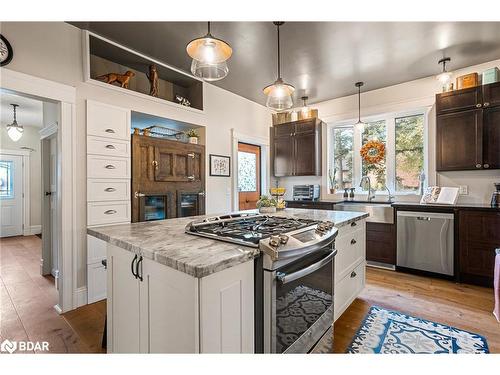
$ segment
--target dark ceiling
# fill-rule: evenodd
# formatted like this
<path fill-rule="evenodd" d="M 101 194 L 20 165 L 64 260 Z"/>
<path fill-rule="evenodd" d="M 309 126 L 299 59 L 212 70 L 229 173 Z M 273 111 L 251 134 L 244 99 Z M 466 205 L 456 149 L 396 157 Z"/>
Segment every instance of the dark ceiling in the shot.
<path fill-rule="evenodd" d="M 284 80 L 296 87 L 296 99 L 305 94 L 309 96 L 309 102 L 313 103 L 356 93 L 354 82 L 361 80 L 366 82 L 364 90 L 371 90 L 437 74 L 440 68 L 436 62 L 445 55 L 452 58 L 448 68 L 452 70 L 500 58 L 500 22 L 286 22 L 281 29 L 282 63 L 282 75 Z M 228 42 L 233 48 L 233 55 L 229 61 L 230 75 L 214 84 L 258 103 L 265 104 L 265 98 L 262 89 L 276 79 L 276 27 L 270 22 L 213 22 L 211 34 Z M 189 41 L 206 33 L 206 23 L 198 22 L 69 22 L 74 25 L 94 32 L 133 49 L 189 72 L 191 61 L 185 50 L 185 46 Z"/>

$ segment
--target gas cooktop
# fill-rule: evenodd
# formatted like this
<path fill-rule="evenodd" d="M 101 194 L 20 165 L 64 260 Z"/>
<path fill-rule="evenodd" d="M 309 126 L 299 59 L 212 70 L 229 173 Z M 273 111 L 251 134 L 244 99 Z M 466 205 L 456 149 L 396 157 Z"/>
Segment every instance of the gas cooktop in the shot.
<path fill-rule="evenodd" d="M 224 241 L 244 244 L 248 246 L 257 247 L 262 239 L 296 230 L 317 224 L 318 221 L 307 219 L 303 219 L 288 217 L 272 216 L 256 214 L 234 214 L 209 218 L 201 221 L 188 224 L 186 228 L 187 233 L 211 238 Z"/>

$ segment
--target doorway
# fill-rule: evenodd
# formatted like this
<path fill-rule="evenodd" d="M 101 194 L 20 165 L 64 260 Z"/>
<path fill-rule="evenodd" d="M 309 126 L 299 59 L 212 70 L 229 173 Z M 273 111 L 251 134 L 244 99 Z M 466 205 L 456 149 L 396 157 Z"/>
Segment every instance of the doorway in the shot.
<path fill-rule="evenodd" d="M 238 180 L 239 210 L 255 209 L 261 193 L 261 146 L 239 142 L 238 145 Z"/>
<path fill-rule="evenodd" d="M 0 156 L 0 237 L 4 237 L 19 236 L 23 234 L 23 155 L 18 155 L 6 154 L 2 153 Z"/>

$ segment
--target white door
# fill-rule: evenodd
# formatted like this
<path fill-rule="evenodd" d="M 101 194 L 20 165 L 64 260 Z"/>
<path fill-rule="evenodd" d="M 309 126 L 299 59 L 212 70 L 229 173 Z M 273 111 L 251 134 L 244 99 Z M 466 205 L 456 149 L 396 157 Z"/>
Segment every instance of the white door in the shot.
<path fill-rule="evenodd" d="M 2 154 L 0 156 L 0 237 L 5 237 L 23 235 L 23 165 L 22 156 Z"/>
<path fill-rule="evenodd" d="M 51 239 L 51 249 L 52 253 L 51 260 L 51 274 L 56 278 L 58 278 L 58 251 L 57 218 L 57 169 L 57 137 L 53 136 L 50 140 L 49 173 L 50 197 L 50 217 Z"/>

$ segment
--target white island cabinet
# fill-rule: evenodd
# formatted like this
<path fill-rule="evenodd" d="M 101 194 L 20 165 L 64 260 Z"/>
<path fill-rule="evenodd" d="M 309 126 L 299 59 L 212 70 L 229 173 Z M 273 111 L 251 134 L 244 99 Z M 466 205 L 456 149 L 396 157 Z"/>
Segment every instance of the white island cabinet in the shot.
<path fill-rule="evenodd" d="M 108 352 L 119 353 L 253 353 L 254 345 L 253 282 L 253 261 L 248 261 L 239 265 L 216 272 L 202 278 L 197 278 L 146 258 L 139 262 L 139 279 L 134 276 L 136 263 L 140 257 L 134 260 L 136 254 L 107 243 L 108 275 L 108 299 L 107 303 L 108 323 Z"/>

